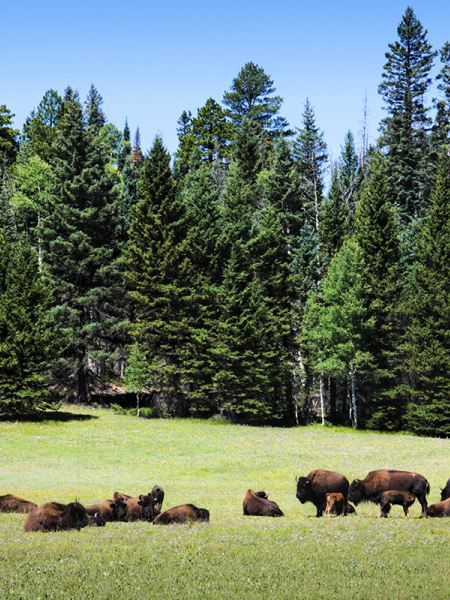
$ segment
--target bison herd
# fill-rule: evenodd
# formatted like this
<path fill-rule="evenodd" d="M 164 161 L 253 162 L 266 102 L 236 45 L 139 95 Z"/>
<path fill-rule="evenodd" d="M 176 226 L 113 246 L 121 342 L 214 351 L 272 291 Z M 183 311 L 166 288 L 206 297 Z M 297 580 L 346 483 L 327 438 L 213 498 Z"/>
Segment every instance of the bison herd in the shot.
<path fill-rule="evenodd" d="M 410 507 L 417 499 L 421 506 L 423 517 L 450 517 L 450 478 L 441 492 L 441 501 L 429 506 L 426 500 L 431 488 L 425 477 L 417 473 L 394 470 L 373 470 L 362 480 L 356 479 L 350 484 L 346 477 L 338 473 L 318 469 L 312 471 L 306 476 L 297 478 L 296 498 L 302 503 L 311 502 L 316 508 L 316 516 L 329 515 L 343 516 L 356 512 L 354 506 L 362 502 L 373 502 L 380 505 L 380 517 L 387 518 L 393 504 L 402 506 L 406 518 Z M 34 503 L 10 494 L 0 496 L 0 512 L 27 513 L 24 529 L 28 532 L 41 531 L 78 530 L 89 525 L 102 526 L 111 521 L 148 521 L 154 524 L 180 524 L 197 521 L 209 522 L 209 510 L 185 503 L 162 512 L 164 490 L 156 484 L 149 493 L 133 496 L 115 491 L 111 499 L 85 506 L 76 501 L 65 505 L 57 502 L 49 502 L 39 506 Z M 284 513 L 276 502 L 269 499 L 267 492 L 248 489 L 243 500 L 243 515 L 254 516 L 283 517 Z"/>

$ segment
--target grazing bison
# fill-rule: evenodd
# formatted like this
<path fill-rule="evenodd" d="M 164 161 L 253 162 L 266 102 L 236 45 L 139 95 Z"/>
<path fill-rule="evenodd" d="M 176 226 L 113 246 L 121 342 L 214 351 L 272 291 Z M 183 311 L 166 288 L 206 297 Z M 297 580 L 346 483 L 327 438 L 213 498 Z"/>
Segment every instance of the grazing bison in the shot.
<path fill-rule="evenodd" d="M 95 516 L 97 512 L 105 522 L 114 521 L 126 521 L 126 504 L 124 500 L 118 499 L 116 501 L 108 500 L 84 507 L 89 517 L 90 516 Z"/>
<path fill-rule="evenodd" d="M 342 493 L 337 492 L 333 493 L 326 493 L 326 505 L 325 513 L 328 517 L 333 514 L 338 516 L 347 514 L 347 503 L 346 499 Z"/>
<path fill-rule="evenodd" d="M 450 498 L 450 477 L 447 482 L 445 487 L 441 489 L 441 501 L 443 501 L 449 498 Z"/>
<path fill-rule="evenodd" d="M 297 481 L 297 490 L 296 497 L 302 504 L 306 502 L 312 502 L 316 508 L 317 512 L 316 516 L 321 517 L 326 505 L 326 493 L 339 492 L 347 499 L 349 483 L 346 477 L 338 473 L 320 469 L 311 471 L 306 477 L 299 477 Z"/>
<path fill-rule="evenodd" d="M 419 474 L 407 471 L 389 470 L 376 470 L 368 473 L 364 480 L 355 479 L 351 484 L 348 499 L 356 505 L 361 502 L 365 502 L 370 501 L 378 503 L 382 492 L 390 490 L 408 491 L 415 495 L 422 507 L 422 516 L 426 516 L 427 501 L 426 497 L 430 490 L 429 484 L 425 477 Z"/>
<path fill-rule="evenodd" d="M 405 517 L 408 517 L 409 513 L 409 509 L 411 505 L 415 502 L 415 497 L 413 493 L 396 490 L 387 490 L 380 495 L 380 517 L 388 518 L 387 517 L 391 509 L 391 505 L 398 505 L 402 506 L 404 511 Z"/>
<path fill-rule="evenodd" d="M 181 524 L 189 522 L 200 521 L 209 522 L 210 514 L 208 510 L 203 508 L 198 508 L 192 504 L 183 504 L 167 510 L 158 515 L 153 521 L 153 525 L 159 524 L 163 524 L 165 525 L 175 523 Z"/>
<path fill-rule="evenodd" d="M 268 495 L 264 492 L 255 492 L 250 489 L 248 489 L 243 501 L 243 515 L 256 516 L 279 517 L 284 516 L 284 514 L 279 507 L 277 503 L 268 499 Z"/>
<path fill-rule="evenodd" d="M 450 517 L 450 497 L 445 500 L 438 502 L 429 506 L 427 509 L 427 516 L 432 517 Z"/>
<path fill-rule="evenodd" d="M 9 512 L 24 513 L 28 513 L 39 505 L 35 503 L 10 494 L 5 494 L 7 495 L 0 496 L 0 512 Z"/>
<path fill-rule="evenodd" d="M 154 486 L 151 492 L 146 495 L 142 495 L 134 497 L 128 495 L 121 492 L 114 492 L 113 497 L 113 501 L 123 501 L 125 505 L 125 515 L 124 519 L 128 521 L 143 520 L 152 521 L 155 517 L 161 513 L 162 505 L 164 497 L 164 490 L 159 486 Z"/>
<path fill-rule="evenodd" d="M 89 525 L 91 519 L 91 524 L 102 524 L 100 516 L 97 512 L 90 520 L 84 507 L 77 502 L 73 502 L 66 505 L 55 502 L 50 502 L 34 508 L 28 515 L 25 524 L 24 528 L 26 532 L 39 531 L 52 531 L 69 530 L 74 529 L 79 530 Z"/>

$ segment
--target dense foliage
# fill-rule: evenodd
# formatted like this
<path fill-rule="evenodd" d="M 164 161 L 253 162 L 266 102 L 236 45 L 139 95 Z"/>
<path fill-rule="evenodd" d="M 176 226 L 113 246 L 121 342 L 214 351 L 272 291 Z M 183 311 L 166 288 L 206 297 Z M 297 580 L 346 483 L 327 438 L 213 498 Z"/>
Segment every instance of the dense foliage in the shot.
<path fill-rule="evenodd" d="M 398 28 L 398 40 L 389 45 L 380 88 L 386 110 L 377 147 L 357 149 L 352 132 L 347 132 L 326 191 L 327 148 L 311 102 L 306 100 L 299 127 L 291 129 L 280 113 L 282 101 L 265 69 L 251 62 L 245 64 L 223 96 L 223 105 L 211 97 L 195 114 L 185 109 L 178 122 L 179 145 L 173 160 L 158 135 L 147 153 L 142 153 L 139 129 L 132 140 L 128 121 L 121 132 L 105 118 L 100 93 L 91 85 L 84 107 L 71 87 L 62 96 L 50 89 L 18 133 L 13 127 L 10 109 L 0 105 L 0 227 L 4 251 L 0 268 L 0 361 L 6 365 L 0 377 L 0 411 L 26 411 L 57 395 L 88 403 L 96 383 L 120 382 L 165 414 L 205 417 L 219 415 L 244 423 L 301 423 L 316 419 L 378 429 L 409 429 L 422 434 L 449 435 L 448 336 L 450 50 L 448 41 L 439 53 L 438 96 L 430 107 L 425 101 L 436 54 L 414 12 L 408 7 Z M 53 337 L 57 323 L 64 340 L 55 355 Z"/>

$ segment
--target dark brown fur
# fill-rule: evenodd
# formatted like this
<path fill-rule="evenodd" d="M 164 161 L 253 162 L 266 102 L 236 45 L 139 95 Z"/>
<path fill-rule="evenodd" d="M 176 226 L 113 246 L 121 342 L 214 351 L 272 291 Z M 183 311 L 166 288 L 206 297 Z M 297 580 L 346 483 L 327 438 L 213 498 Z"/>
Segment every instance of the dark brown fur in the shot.
<path fill-rule="evenodd" d="M 284 515 L 277 503 L 268 499 L 268 495 L 264 492 L 259 492 L 255 493 L 252 489 L 247 490 L 247 491 L 243 501 L 243 511 L 244 515 L 253 516 L 257 516 L 280 517 Z"/>
<path fill-rule="evenodd" d="M 117 501 L 107 500 L 91 505 L 85 506 L 86 511 L 89 516 L 94 516 L 97 512 L 105 522 L 125 520 L 126 510 L 126 506 L 123 500 L 118 499 Z"/>
<path fill-rule="evenodd" d="M 412 493 L 396 490 L 387 490 L 381 494 L 380 499 L 380 517 L 388 518 L 387 517 L 391 509 L 391 505 L 398 505 L 402 506 L 404 511 L 405 517 L 408 517 L 409 511 L 410 506 L 415 502 L 415 497 Z"/>
<path fill-rule="evenodd" d="M 427 509 L 427 516 L 432 517 L 450 517 L 450 498 L 447 498 L 446 500 L 438 502 L 429 506 Z"/>
<path fill-rule="evenodd" d="M 450 498 L 450 477 L 447 482 L 445 487 L 441 489 L 441 501 L 443 501 L 449 498 Z"/>
<path fill-rule="evenodd" d="M 407 471 L 389 470 L 378 470 L 370 472 L 363 480 L 355 480 L 351 483 L 348 499 L 356 505 L 360 502 L 370 501 L 378 503 L 382 492 L 390 490 L 408 491 L 415 495 L 422 507 L 422 516 L 426 516 L 427 501 L 426 497 L 430 490 L 429 484 L 425 477 L 419 474 Z"/>
<path fill-rule="evenodd" d="M 326 505 L 326 493 L 339 492 L 347 499 L 349 483 L 346 477 L 338 473 L 320 469 L 311 471 L 306 477 L 299 477 L 297 481 L 297 492 L 296 497 L 301 503 L 312 502 L 316 508 L 317 512 L 316 516 L 321 517 Z"/>
<path fill-rule="evenodd" d="M 328 517 L 333 514 L 337 516 L 346 515 L 347 513 L 347 503 L 346 499 L 342 493 L 338 492 L 334 493 L 326 493 L 326 506 L 325 513 Z"/>
<path fill-rule="evenodd" d="M 35 503 L 10 494 L 5 494 L 7 495 L 0 496 L 0 512 L 9 512 L 24 513 L 28 513 L 39 505 Z"/>
<path fill-rule="evenodd" d="M 25 524 L 24 528 L 26 532 L 43 531 L 55 531 L 75 529 L 79 530 L 89 524 L 89 519 L 85 509 L 82 505 L 76 502 L 65 505 L 55 502 L 50 502 L 34 508 L 28 515 Z"/>
<path fill-rule="evenodd" d="M 202 521 L 209 522 L 209 511 L 203 508 L 198 508 L 192 504 L 185 504 L 174 507 L 163 512 L 154 519 L 153 524 L 169 524 L 176 523 L 181 524 L 189 522 Z"/>
<path fill-rule="evenodd" d="M 163 500 L 164 500 L 164 490 L 159 486 L 155 485 L 152 490 L 146 495 L 141 495 L 133 497 L 130 496 L 121 492 L 114 492 L 113 497 L 114 502 L 122 500 L 125 504 L 126 515 L 125 516 L 125 520 L 130 521 L 143 520 L 152 521 L 155 517 L 161 513 Z"/>

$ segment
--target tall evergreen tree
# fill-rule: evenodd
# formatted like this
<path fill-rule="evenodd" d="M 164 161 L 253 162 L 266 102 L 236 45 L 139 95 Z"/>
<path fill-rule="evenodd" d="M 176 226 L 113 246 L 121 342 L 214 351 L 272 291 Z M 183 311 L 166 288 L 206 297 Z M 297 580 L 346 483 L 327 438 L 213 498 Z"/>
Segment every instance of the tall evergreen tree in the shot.
<path fill-rule="evenodd" d="M 118 254 L 117 236 L 118 232 L 117 206 L 115 188 L 116 181 L 109 167 L 109 159 L 104 146 L 99 140 L 99 122 L 95 120 L 85 120 L 77 94 L 69 87 L 65 92 L 62 117 L 58 125 L 55 146 L 55 183 L 53 199 L 42 221 L 43 256 L 44 262 L 55 283 L 58 301 L 62 309 L 64 326 L 67 332 L 66 371 L 65 375 L 69 393 L 79 402 L 88 402 L 91 394 L 90 382 L 93 375 L 101 374 L 107 357 L 111 355 L 111 340 L 115 338 L 115 329 L 120 326 L 121 315 L 116 313 L 116 301 L 121 295 L 121 280 L 117 262 Z M 97 373 L 91 372 L 93 364 Z"/>
<path fill-rule="evenodd" d="M 450 341 L 448 324 L 450 320 L 450 310 L 448 289 L 450 256 L 450 160 L 447 150 L 443 148 L 440 159 L 434 191 L 417 242 L 416 260 L 407 290 L 406 303 L 408 322 L 405 347 L 406 365 L 410 379 L 410 397 L 406 413 L 406 425 L 413 432 L 426 435 L 439 435 L 447 438 L 450 434 L 450 388 L 448 376 L 448 367 L 450 363 Z"/>
<path fill-rule="evenodd" d="M 438 89 L 441 93 L 441 97 L 436 100 L 436 115 L 431 137 L 433 149 L 433 157 L 436 163 L 438 162 L 442 145 L 449 143 L 450 139 L 450 42 L 446 42 L 440 52 L 442 67 L 437 77 L 439 81 Z"/>
<path fill-rule="evenodd" d="M 62 338 L 57 328 L 57 320 L 55 311 L 52 307 L 54 302 L 50 287 L 38 270 L 38 260 L 37 253 L 26 240 L 10 242 L 4 230 L 0 230 L 0 413 L 10 415 L 23 415 L 50 408 L 57 398 L 51 387 L 52 379 L 52 369 L 57 361 L 58 347 L 57 340 Z"/>
<path fill-rule="evenodd" d="M 36 155 L 42 160 L 51 165 L 53 158 L 53 146 L 56 134 L 56 127 L 61 116 L 62 110 L 62 99 L 56 90 L 50 89 L 44 95 L 36 110 L 30 116 L 26 121 L 23 128 L 23 140 L 21 144 L 26 146 L 26 153 L 32 155 Z"/>
<path fill-rule="evenodd" d="M 225 113 L 219 104 L 213 98 L 209 98 L 206 102 L 204 106 L 199 109 L 196 118 L 192 119 L 192 135 L 196 147 L 200 149 L 203 158 L 207 160 L 211 163 L 217 157 L 226 158 L 229 154 L 228 143 L 233 134 L 230 124 L 227 122 Z"/>
<path fill-rule="evenodd" d="M 127 159 L 131 156 L 131 145 L 130 128 L 126 119 L 122 135 L 121 144 L 119 152 L 118 167 L 121 172 L 123 172 Z"/>
<path fill-rule="evenodd" d="M 416 17 L 412 8 L 408 6 L 397 29 L 399 40 L 390 44 L 382 76 L 383 80 L 379 87 L 379 91 L 383 97 L 388 115 L 382 122 L 382 141 L 388 152 L 389 184 L 393 192 L 393 201 L 399 206 L 406 217 L 420 214 L 426 204 L 430 187 L 430 171 L 428 131 L 430 127 L 430 121 L 424 99 L 432 80 L 430 74 L 435 54 L 427 40 L 427 32 Z"/>
<path fill-rule="evenodd" d="M 140 200 L 133 208 L 126 257 L 126 273 L 130 298 L 132 302 L 134 316 L 132 327 L 132 333 L 139 345 L 144 349 L 149 372 L 149 382 L 159 400 L 170 413 L 185 415 L 187 411 L 181 376 L 180 348 L 185 344 L 188 333 L 186 318 L 189 306 L 190 289 L 189 284 L 189 265 L 185 259 L 186 227 L 184 206 L 175 195 L 170 163 L 170 155 L 165 148 L 160 137 L 156 137 L 149 154 L 144 160 L 139 187 Z"/>
<path fill-rule="evenodd" d="M 364 341 L 364 350 L 372 355 L 373 364 L 370 381 L 366 380 L 365 388 L 361 391 L 365 401 L 361 407 L 361 421 L 370 428 L 396 429 L 400 426 L 404 408 L 401 395 L 397 393 L 398 364 L 396 365 L 396 349 L 399 343 L 400 326 L 398 309 L 401 289 L 399 239 L 397 217 L 393 207 L 385 158 L 379 154 L 374 154 L 371 159 L 368 177 L 363 186 L 356 214 L 355 227 L 355 236 L 362 253 L 365 283 L 368 290 L 367 299 L 368 317 L 373 324 L 373 329 Z"/>
<path fill-rule="evenodd" d="M 237 128 L 242 125 L 245 119 L 251 119 L 257 122 L 263 129 L 273 135 L 278 135 L 286 129 L 287 125 L 286 120 L 278 115 L 282 102 L 282 97 L 273 95 L 275 91 L 272 79 L 265 73 L 264 69 L 253 63 L 253 61 L 245 64 L 233 81 L 229 91 L 224 92 L 223 102 L 228 108 L 227 114 L 231 121 Z"/>
<path fill-rule="evenodd" d="M 102 108 L 103 99 L 94 84 L 91 84 L 85 104 L 85 108 L 87 124 L 89 128 L 94 129 L 96 135 L 100 130 L 106 123 L 106 118 Z"/>

